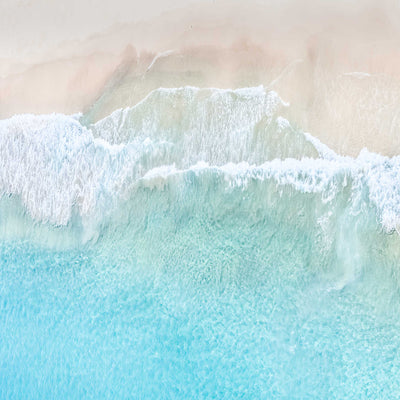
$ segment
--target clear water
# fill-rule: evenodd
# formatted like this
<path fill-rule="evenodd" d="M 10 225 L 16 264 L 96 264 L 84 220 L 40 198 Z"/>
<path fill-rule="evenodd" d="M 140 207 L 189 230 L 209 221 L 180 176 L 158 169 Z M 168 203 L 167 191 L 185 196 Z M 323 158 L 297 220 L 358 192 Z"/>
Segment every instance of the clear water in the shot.
<path fill-rule="evenodd" d="M 0 180 L 4 194 L 0 206 L 0 399 L 94 398 L 99 399 L 220 398 L 273 399 L 396 399 L 400 392 L 400 272 L 400 240 L 397 234 L 397 161 L 366 153 L 357 159 L 341 158 L 281 119 L 278 111 L 269 112 L 268 94 L 259 88 L 244 92 L 218 91 L 205 92 L 190 88 L 187 93 L 168 91 L 155 92 L 144 103 L 87 129 L 71 117 L 57 116 L 13 118 L 0 125 L 0 149 L 3 153 Z M 168 100 L 179 115 L 169 120 Z M 254 102 L 261 107 L 253 116 Z"/>

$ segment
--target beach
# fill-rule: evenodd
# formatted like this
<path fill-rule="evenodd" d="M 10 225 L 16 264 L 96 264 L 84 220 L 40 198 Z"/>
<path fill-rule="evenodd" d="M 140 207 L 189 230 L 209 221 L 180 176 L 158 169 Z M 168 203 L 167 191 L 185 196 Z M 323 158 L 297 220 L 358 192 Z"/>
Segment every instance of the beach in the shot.
<path fill-rule="evenodd" d="M 2 0 L 0 6 L 0 399 L 281 399 L 393 399 L 400 393 L 400 317 L 400 135 L 400 66 L 399 5 L 393 1 L 317 0 L 219 1 L 149 0 L 145 2 L 122 0 Z"/>
<path fill-rule="evenodd" d="M 91 32 L 77 26 L 74 40 L 48 38 L 44 34 L 39 46 L 28 51 L 22 41 L 20 56 L 0 57 L 0 117 L 5 118 L 17 113 L 85 113 L 91 122 L 101 119 L 116 109 L 135 105 L 155 88 L 192 86 L 201 87 L 237 88 L 261 85 L 276 92 L 291 105 L 288 118 L 300 128 L 313 134 L 339 153 L 355 156 L 365 147 L 372 151 L 391 156 L 399 152 L 400 141 L 397 134 L 400 122 L 398 116 L 400 76 L 399 34 L 397 28 L 397 9 L 390 8 L 390 3 L 359 2 L 348 6 L 340 2 L 329 2 L 323 5 L 318 2 L 311 2 L 303 8 L 296 2 L 281 3 L 261 2 L 246 3 L 217 1 L 191 4 L 178 2 L 170 9 L 152 13 L 142 20 L 121 22 L 109 20 L 103 30 Z M 91 29 L 101 29 L 100 24 Z"/>

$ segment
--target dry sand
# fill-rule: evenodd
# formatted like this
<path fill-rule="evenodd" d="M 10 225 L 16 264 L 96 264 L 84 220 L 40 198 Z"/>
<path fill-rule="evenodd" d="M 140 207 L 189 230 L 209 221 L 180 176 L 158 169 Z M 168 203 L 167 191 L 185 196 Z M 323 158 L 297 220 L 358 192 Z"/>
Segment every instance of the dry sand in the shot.
<path fill-rule="evenodd" d="M 284 100 L 292 103 L 286 115 L 302 129 L 308 131 L 342 154 L 356 155 L 364 147 L 388 155 L 400 154 L 400 54 L 399 11 L 392 2 L 342 1 L 295 1 L 241 2 L 232 0 L 223 2 L 199 1 L 192 3 L 176 1 L 169 11 L 166 3 L 158 11 L 147 9 L 145 21 L 125 14 L 121 24 L 121 18 L 103 16 L 103 24 L 87 26 L 80 32 L 69 32 L 66 26 L 54 37 L 43 36 L 39 46 L 33 39 L 33 46 L 20 32 L 13 48 L 11 32 L 4 51 L 0 51 L 0 119 L 18 113 L 85 112 L 88 121 L 96 121 L 118 108 L 134 105 L 156 87 L 177 87 L 186 85 L 228 88 L 263 85 L 277 91 Z M 124 5 L 141 11 L 136 1 Z M 102 28 L 100 33 L 89 31 Z M 47 29 L 44 19 L 43 33 Z"/>

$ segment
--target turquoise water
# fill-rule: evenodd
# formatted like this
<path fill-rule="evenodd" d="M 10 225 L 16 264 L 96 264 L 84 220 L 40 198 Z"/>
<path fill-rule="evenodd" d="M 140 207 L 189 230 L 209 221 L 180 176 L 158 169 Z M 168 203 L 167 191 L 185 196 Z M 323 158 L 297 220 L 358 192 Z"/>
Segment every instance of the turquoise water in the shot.
<path fill-rule="evenodd" d="M 283 104 L 277 95 L 259 88 L 231 91 L 186 88 L 155 91 L 138 106 L 117 112 L 96 124 L 83 126 L 79 116 L 19 116 L 0 122 L 1 186 L 4 194 L 0 203 L 0 399 L 105 398 L 166 398 L 327 399 L 398 398 L 400 387 L 400 317 L 400 240 L 396 231 L 400 206 L 397 181 L 400 162 L 364 151 L 357 159 L 340 157 L 281 117 Z"/>

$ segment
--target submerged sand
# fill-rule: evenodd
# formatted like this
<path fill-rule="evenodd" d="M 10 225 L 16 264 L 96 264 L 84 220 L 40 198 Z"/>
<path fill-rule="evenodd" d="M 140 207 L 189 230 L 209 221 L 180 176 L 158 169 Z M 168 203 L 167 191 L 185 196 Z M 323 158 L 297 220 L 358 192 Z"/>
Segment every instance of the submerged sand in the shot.
<path fill-rule="evenodd" d="M 169 10 L 154 11 L 144 20 L 106 21 L 114 24 L 99 33 L 85 31 L 77 38 L 68 41 L 60 35 L 59 41 L 43 38 L 40 47 L 20 44 L 20 55 L 0 50 L 0 119 L 19 113 L 84 112 L 88 122 L 96 121 L 118 108 L 134 105 L 155 88 L 186 86 L 233 88 L 262 85 L 277 91 L 283 99 L 291 104 L 286 115 L 292 123 L 311 133 L 342 154 L 357 155 L 362 148 L 388 155 L 400 154 L 400 38 L 397 7 L 389 2 L 378 5 L 365 1 L 357 3 L 310 1 L 301 4 L 297 2 L 211 2 L 199 1 L 194 3 L 178 2 Z"/>

